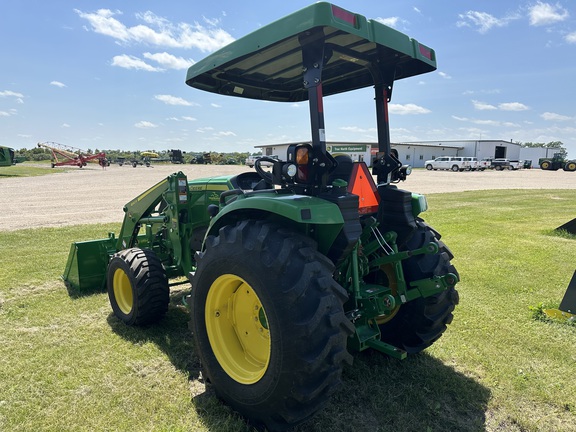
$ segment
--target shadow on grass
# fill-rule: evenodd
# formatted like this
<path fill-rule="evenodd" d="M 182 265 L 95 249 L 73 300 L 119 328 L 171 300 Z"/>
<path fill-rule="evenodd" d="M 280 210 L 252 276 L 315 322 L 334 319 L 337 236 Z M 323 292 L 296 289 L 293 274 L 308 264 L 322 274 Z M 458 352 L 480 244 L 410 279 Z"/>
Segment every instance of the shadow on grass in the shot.
<path fill-rule="evenodd" d="M 188 327 L 189 313 L 182 303 L 184 292 L 172 292 L 169 307 L 165 317 L 159 322 L 155 324 L 141 327 L 125 325 L 111 312 L 107 319 L 108 323 L 113 331 L 124 339 L 135 344 L 141 344 L 147 342 L 151 342 L 157 345 L 168 357 L 174 366 L 181 371 L 187 373 L 190 380 L 198 379 L 200 372 L 200 363 L 194 351 L 192 335 Z"/>
<path fill-rule="evenodd" d="M 355 356 L 353 366 L 345 369 L 343 376 L 343 385 L 332 398 L 326 409 L 317 416 L 294 430 L 298 432 L 342 431 L 378 431 L 382 432 L 395 431 L 417 432 L 426 431 L 451 431 L 468 432 L 485 431 L 485 415 L 490 395 L 489 389 L 424 352 L 402 361 L 389 358 L 375 351 L 366 351 Z"/>
<path fill-rule="evenodd" d="M 294 428 L 294 432 L 313 432 L 336 431 L 340 432 L 435 431 L 451 431 L 468 432 L 485 431 L 485 415 L 491 392 L 487 388 L 426 353 L 412 356 L 403 361 L 392 359 L 374 351 L 369 351 L 354 355 L 354 366 L 345 368 L 341 387 L 332 397 L 326 408 L 305 423 Z M 188 326 L 189 312 L 182 304 L 182 298 L 186 293 L 171 293 L 171 301 L 166 317 L 156 325 L 144 327 L 128 327 L 110 313 L 108 323 L 114 332 L 134 344 L 153 342 L 166 354 L 175 367 L 187 374 L 193 388 L 197 382 L 202 392 L 191 396 L 196 412 L 209 431 L 254 431 L 237 413 L 219 401 L 209 384 L 205 389 L 200 372 L 202 367 L 195 353 L 193 338 Z"/>
<path fill-rule="evenodd" d="M 201 375 L 201 366 L 200 361 L 195 352 L 192 333 L 189 329 L 189 311 L 183 304 L 183 299 L 188 292 L 171 292 L 169 308 L 166 315 L 158 324 L 140 327 L 127 326 L 122 322 L 111 312 L 108 317 L 107 321 L 112 331 L 126 340 L 136 345 L 151 342 L 155 344 L 166 354 L 173 365 L 188 376 L 192 388 L 199 388 L 201 392 L 191 395 L 192 402 L 198 415 L 208 430 L 226 432 L 233 430 L 239 432 L 248 432 L 254 430 L 247 425 L 242 417 L 220 401 L 209 385 L 204 387 L 205 383 Z"/>

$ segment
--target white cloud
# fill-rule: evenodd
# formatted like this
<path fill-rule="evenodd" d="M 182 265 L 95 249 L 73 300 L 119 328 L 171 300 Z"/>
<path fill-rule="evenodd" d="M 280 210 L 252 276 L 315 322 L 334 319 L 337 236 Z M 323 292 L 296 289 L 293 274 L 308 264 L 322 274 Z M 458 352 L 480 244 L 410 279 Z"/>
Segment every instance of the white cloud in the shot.
<path fill-rule="evenodd" d="M 553 5 L 549 3 L 545 3 L 538 1 L 537 3 L 529 8 L 529 17 L 530 25 L 537 26 L 547 25 L 566 20 L 569 16 L 568 11 L 560 6 L 559 4 Z"/>
<path fill-rule="evenodd" d="M 524 111 L 529 109 L 529 107 L 521 103 L 516 102 L 513 102 L 509 103 L 502 103 L 498 105 L 499 110 L 510 111 Z"/>
<path fill-rule="evenodd" d="M 464 95 L 470 95 L 479 93 L 482 94 L 499 94 L 501 90 L 497 89 L 489 89 L 487 90 L 467 90 L 462 93 Z"/>
<path fill-rule="evenodd" d="M 444 72 L 438 72 L 438 73 L 442 78 L 447 79 L 451 79 L 452 77 L 446 73 Z"/>
<path fill-rule="evenodd" d="M 208 132 L 214 130 L 214 128 L 212 127 L 201 127 L 203 128 L 199 128 L 195 131 L 197 132 L 202 133 Z"/>
<path fill-rule="evenodd" d="M 0 111 L 0 117 L 9 117 L 10 115 L 11 114 L 5 111 Z"/>
<path fill-rule="evenodd" d="M 548 121 L 565 121 L 572 120 L 572 117 L 567 116 L 555 113 L 548 112 L 544 112 L 540 117 Z"/>
<path fill-rule="evenodd" d="M 215 18 L 211 19 L 204 16 L 202 17 L 205 22 L 211 26 L 216 26 L 220 23 L 220 19 L 219 18 Z"/>
<path fill-rule="evenodd" d="M 458 27 L 469 27 L 473 26 L 477 27 L 480 33 L 485 33 L 491 28 L 495 26 L 501 26 L 505 25 L 496 18 L 489 14 L 484 12 L 474 11 L 469 11 L 464 14 L 459 14 L 460 21 L 456 22 Z"/>
<path fill-rule="evenodd" d="M 468 11 L 463 14 L 459 14 L 460 21 L 456 23 L 458 27 L 475 27 L 479 33 L 485 33 L 495 27 L 505 27 L 510 21 L 518 18 L 519 16 L 513 15 L 503 18 L 497 18 L 485 12 L 475 11 Z"/>
<path fill-rule="evenodd" d="M 221 131 L 215 134 L 217 136 L 237 136 L 234 132 L 228 131 Z"/>
<path fill-rule="evenodd" d="M 190 102 L 182 98 L 170 95 L 156 95 L 155 94 L 154 99 L 161 101 L 168 105 L 193 106 L 191 105 L 194 105 Z"/>
<path fill-rule="evenodd" d="M 64 123 L 60 126 L 63 128 L 69 128 L 72 126 L 68 125 L 70 124 Z"/>
<path fill-rule="evenodd" d="M 497 110 L 498 108 L 496 106 L 492 105 L 482 102 L 476 100 L 472 100 L 473 105 L 476 110 Z"/>
<path fill-rule="evenodd" d="M 50 85 L 55 86 L 61 88 L 67 87 L 66 85 L 58 81 L 52 81 L 51 80 Z"/>
<path fill-rule="evenodd" d="M 565 36 L 565 40 L 569 43 L 573 43 L 576 44 L 576 32 L 571 32 L 573 33 L 568 34 Z"/>
<path fill-rule="evenodd" d="M 23 98 L 24 96 L 23 94 L 11 91 L 5 90 L 7 91 L 0 91 L 0 97 L 10 97 Z"/>
<path fill-rule="evenodd" d="M 112 11 L 108 9 L 100 9 L 95 12 L 85 12 L 75 9 L 80 18 L 87 20 L 92 31 L 108 36 L 125 43 L 136 43 L 175 48 L 195 48 L 205 52 L 214 51 L 234 41 L 233 37 L 223 29 L 216 27 L 220 20 L 203 19 L 208 26 L 207 28 L 199 23 L 190 24 L 181 22 L 176 24 L 149 11 L 136 14 L 136 18 L 145 23 L 129 27 L 116 18 L 122 15 L 122 11 Z"/>
<path fill-rule="evenodd" d="M 126 69 L 130 69 L 143 70 L 153 72 L 158 72 L 163 71 L 163 69 L 152 66 L 148 64 L 142 60 L 136 57 L 127 55 L 122 55 L 114 56 L 112 62 L 112 66 L 116 66 L 121 67 Z"/>
<path fill-rule="evenodd" d="M 165 52 L 152 54 L 152 53 L 147 52 L 142 55 L 147 59 L 152 60 L 158 63 L 162 66 L 171 69 L 179 70 L 186 69 L 195 63 L 192 59 L 186 59 L 181 57 L 177 57 Z"/>
<path fill-rule="evenodd" d="M 453 115 L 451 117 L 456 120 L 463 122 L 469 122 L 475 124 L 486 126 L 495 126 L 516 127 L 520 127 L 520 125 L 516 123 L 508 122 L 503 122 L 495 120 L 491 120 L 473 119 L 465 117 L 460 117 Z"/>
<path fill-rule="evenodd" d="M 432 112 L 427 109 L 414 104 L 389 104 L 389 112 L 392 114 L 404 115 L 419 114 L 426 114 Z"/>
<path fill-rule="evenodd" d="M 215 103 L 211 103 L 210 105 L 215 108 L 221 108 L 222 106 L 220 105 Z"/>
<path fill-rule="evenodd" d="M 399 17 L 396 17 L 382 18 L 379 17 L 374 20 L 387 26 L 395 28 L 397 26 L 399 19 Z"/>
<path fill-rule="evenodd" d="M 370 128 L 366 129 L 355 126 L 345 126 L 338 128 L 341 130 L 348 131 L 346 132 L 362 133 L 377 132 L 376 128 Z"/>
<path fill-rule="evenodd" d="M 155 128 L 159 126 L 149 121 L 141 121 L 134 124 L 134 126 L 138 128 L 146 129 L 151 128 Z"/>
<path fill-rule="evenodd" d="M 183 116 L 182 119 L 188 121 L 197 121 L 197 119 L 193 117 L 187 116 Z"/>

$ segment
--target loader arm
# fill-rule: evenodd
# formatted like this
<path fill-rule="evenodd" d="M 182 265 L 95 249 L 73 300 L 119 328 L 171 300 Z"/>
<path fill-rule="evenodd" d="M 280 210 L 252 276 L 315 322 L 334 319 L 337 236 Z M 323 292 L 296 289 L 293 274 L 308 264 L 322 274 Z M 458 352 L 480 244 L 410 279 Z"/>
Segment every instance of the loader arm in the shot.
<path fill-rule="evenodd" d="M 125 217 L 117 241 L 116 250 L 121 250 L 136 246 L 152 249 L 160 256 L 170 276 L 182 275 L 191 265 L 191 253 L 186 240 L 191 234 L 190 216 L 188 206 L 188 182 L 186 177 L 181 171 L 169 176 L 146 191 L 128 203 L 124 207 Z M 140 236 L 142 227 L 146 230 L 146 235 Z"/>

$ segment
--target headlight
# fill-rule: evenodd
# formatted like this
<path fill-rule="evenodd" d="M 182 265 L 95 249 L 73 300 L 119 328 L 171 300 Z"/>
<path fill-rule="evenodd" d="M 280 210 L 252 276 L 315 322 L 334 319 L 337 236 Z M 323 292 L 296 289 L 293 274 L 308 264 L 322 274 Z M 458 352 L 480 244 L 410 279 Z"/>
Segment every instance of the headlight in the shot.
<path fill-rule="evenodd" d="M 285 176 L 291 178 L 292 178 L 296 175 L 297 171 L 297 166 L 294 164 L 288 163 L 283 166 L 283 171 Z"/>

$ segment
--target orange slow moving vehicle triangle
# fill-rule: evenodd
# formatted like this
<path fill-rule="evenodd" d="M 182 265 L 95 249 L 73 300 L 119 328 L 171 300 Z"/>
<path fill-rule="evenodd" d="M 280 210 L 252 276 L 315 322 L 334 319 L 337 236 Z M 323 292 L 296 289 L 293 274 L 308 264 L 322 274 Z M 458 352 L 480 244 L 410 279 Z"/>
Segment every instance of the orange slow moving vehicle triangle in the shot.
<path fill-rule="evenodd" d="M 379 194 L 378 196 L 376 185 L 365 163 L 354 163 L 350 178 L 350 182 L 347 189 L 348 192 L 359 196 L 359 214 L 365 214 L 375 212 L 377 211 L 379 203 Z"/>

